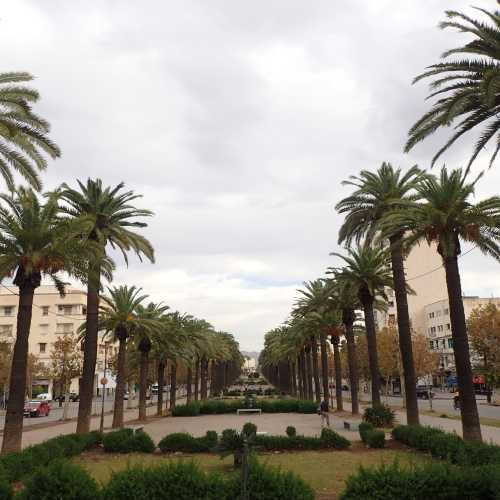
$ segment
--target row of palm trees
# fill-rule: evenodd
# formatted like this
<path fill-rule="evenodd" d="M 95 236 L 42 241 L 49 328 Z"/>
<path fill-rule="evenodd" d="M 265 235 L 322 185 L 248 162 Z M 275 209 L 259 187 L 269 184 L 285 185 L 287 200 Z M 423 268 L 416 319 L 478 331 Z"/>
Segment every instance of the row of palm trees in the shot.
<path fill-rule="evenodd" d="M 140 288 L 124 286 L 108 288 L 108 295 L 102 296 L 103 302 L 100 308 L 99 329 L 107 337 L 118 343 L 118 352 L 116 362 L 116 389 L 112 428 L 123 427 L 124 400 L 127 372 L 126 366 L 131 356 L 138 355 L 139 377 L 139 420 L 146 420 L 146 398 L 149 380 L 153 378 L 158 384 L 157 416 L 161 416 L 164 412 L 163 396 L 166 370 L 170 372 L 170 396 L 168 400 L 171 409 L 175 408 L 177 388 L 177 373 L 180 366 L 184 367 L 187 373 L 186 380 L 187 402 L 206 399 L 208 395 L 209 379 L 211 393 L 220 392 L 232 382 L 239 375 L 243 361 L 238 345 L 231 334 L 216 331 L 208 322 L 177 312 L 170 312 L 168 306 L 161 303 L 145 303 L 147 297 Z M 150 375 L 151 360 L 156 368 L 156 374 Z M 86 325 L 82 324 L 81 333 L 85 335 Z"/>
<path fill-rule="evenodd" d="M 358 412 L 356 354 L 356 344 L 353 333 L 357 310 L 363 311 L 370 366 L 372 403 L 380 403 L 380 383 L 374 309 L 384 308 L 388 288 L 394 289 L 397 306 L 397 319 L 405 392 L 407 421 L 417 425 L 419 421 L 407 294 L 412 293 L 404 274 L 404 259 L 413 246 L 419 244 L 432 244 L 441 256 L 446 277 L 454 352 L 460 398 L 463 433 L 465 439 L 482 440 L 475 397 L 458 262 L 462 241 L 471 243 L 485 254 L 500 260 L 500 197 L 494 196 L 475 203 L 471 200 L 481 174 L 472 179 L 469 169 L 448 171 L 444 166 L 438 176 L 413 167 L 404 172 L 384 162 L 375 172 L 363 171 L 357 176 L 352 176 L 345 184 L 355 188 L 352 194 L 337 204 L 337 210 L 345 216 L 339 235 L 339 242 L 348 244 L 345 253 L 332 254 L 342 260 L 342 266 L 328 268 L 326 277 L 307 284 L 285 325 L 267 334 L 261 360 L 269 377 L 284 388 L 311 396 L 314 381 L 316 400 L 320 398 L 319 380 L 315 369 L 318 344 L 321 352 L 324 397 L 328 397 L 325 339 L 330 336 L 334 351 L 338 409 L 342 409 L 340 358 L 338 354 L 338 335 L 345 335 L 348 352 L 351 393 L 354 414 Z M 290 374 L 289 381 L 283 376 L 285 372 Z"/>

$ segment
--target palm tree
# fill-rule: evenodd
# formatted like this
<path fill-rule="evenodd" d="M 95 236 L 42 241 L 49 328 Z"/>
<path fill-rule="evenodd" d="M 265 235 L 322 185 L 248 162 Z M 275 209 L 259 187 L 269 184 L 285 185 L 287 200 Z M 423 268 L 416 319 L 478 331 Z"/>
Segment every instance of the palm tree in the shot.
<path fill-rule="evenodd" d="M 370 242 L 380 229 L 380 222 L 393 211 L 404 210 L 408 203 L 414 201 L 417 197 L 415 189 L 422 175 L 421 171 L 415 166 L 402 173 L 401 169 L 394 169 L 391 164 L 384 162 L 376 172 L 364 170 L 357 176 L 351 176 L 349 180 L 342 183 L 356 188 L 352 194 L 338 203 L 335 209 L 347 215 L 339 233 L 339 243 L 345 242 L 348 246 L 354 239 L 359 242 L 364 236 Z M 406 227 L 396 227 L 393 232 L 384 234 L 383 237 L 389 240 L 394 288 L 396 299 L 399 340 L 404 377 L 407 419 L 408 424 L 415 425 L 419 423 L 418 404 L 416 390 L 417 383 L 413 360 L 411 330 L 407 297 L 407 286 L 404 269 L 404 256 L 402 246 L 402 241 Z"/>
<path fill-rule="evenodd" d="M 142 319 L 138 315 L 138 309 L 140 305 L 148 296 L 141 293 L 143 289 L 134 287 L 121 286 L 108 289 L 109 296 L 102 296 L 103 303 L 100 307 L 99 319 L 98 324 L 99 331 L 104 331 L 105 335 L 112 334 L 114 341 L 118 341 L 119 345 L 117 360 L 116 390 L 115 394 L 112 427 L 117 428 L 123 427 L 123 419 L 125 387 L 126 362 L 127 340 L 133 332 L 140 328 L 143 324 Z M 84 322 L 80 328 L 81 333 L 84 339 L 87 326 Z"/>
<path fill-rule="evenodd" d="M 346 279 L 353 283 L 357 290 L 358 296 L 364 311 L 366 332 L 369 351 L 369 357 L 372 393 L 372 404 L 380 404 L 380 376 L 378 364 L 378 359 L 374 313 L 374 304 L 377 296 L 385 297 L 385 288 L 392 288 L 392 277 L 389 267 L 389 256 L 387 250 L 365 244 L 347 250 L 347 256 L 337 253 L 331 254 L 344 259 L 345 267 L 338 271 L 342 279 Z"/>
<path fill-rule="evenodd" d="M 147 417 L 146 411 L 147 388 L 149 364 L 149 354 L 153 346 L 153 339 L 155 335 L 163 329 L 162 321 L 164 313 L 168 310 L 168 306 L 158 303 L 149 303 L 146 308 L 139 304 L 136 312 L 138 319 L 137 326 L 133 330 L 133 339 L 136 347 L 140 354 L 139 397 L 139 413 L 138 420 L 145 421 Z"/>
<path fill-rule="evenodd" d="M 351 408 L 352 414 L 357 415 L 359 412 L 359 396 L 358 392 L 359 388 L 356 346 L 354 335 L 354 323 L 356 319 L 356 309 L 360 308 L 361 304 L 359 301 L 357 289 L 357 282 L 351 282 L 340 272 L 336 273 L 335 279 L 329 281 L 335 301 L 341 315 L 341 321 L 344 327 L 344 332 L 346 340 L 350 383 L 351 401 Z"/>
<path fill-rule="evenodd" d="M 12 169 L 19 173 L 35 190 L 40 191 L 42 186 L 38 171 L 44 171 L 47 166 L 46 155 L 52 158 L 60 157 L 60 149 L 47 137 L 51 127 L 48 122 L 34 113 L 31 108 L 31 104 L 39 100 L 39 95 L 37 91 L 21 83 L 33 80 L 33 76 L 25 72 L 10 72 L 8 73 L 0 73 L 0 173 L 3 177 L 10 192 L 15 190 L 15 183 Z"/>
<path fill-rule="evenodd" d="M 43 205 L 32 190 L 20 188 L 13 196 L 0 195 L 0 243 L 0 278 L 14 275 L 13 283 L 19 288 L 19 305 L 17 317 L 17 334 L 14 348 L 11 368 L 9 398 L 6 415 L 2 453 L 21 450 L 23 421 L 24 399 L 26 392 L 26 382 L 28 347 L 34 292 L 40 286 L 42 275 L 50 277 L 54 282 L 60 294 L 64 295 L 64 283 L 58 278 L 59 272 L 64 272 L 80 278 L 86 271 L 82 264 L 93 258 L 99 258 L 97 247 L 77 237 L 88 229 L 88 222 L 81 220 L 64 220 L 59 217 L 59 195 L 55 193 L 48 194 Z"/>
<path fill-rule="evenodd" d="M 423 240 L 437 243 L 437 251 L 441 256 L 446 275 L 454 353 L 460 397 L 463 434 L 464 439 L 473 440 L 481 440 L 481 432 L 473 385 L 472 372 L 462 295 L 458 258 L 461 252 L 461 240 L 472 242 L 484 253 L 500 260 L 500 197 L 491 197 L 474 204 L 470 200 L 474 193 L 476 184 L 481 175 L 469 182 L 468 178 L 469 170 L 456 169 L 449 172 L 443 166 L 439 177 L 428 175 L 421 180 L 418 190 L 423 202 L 414 204 L 407 210 L 393 213 L 386 221 L 388 231 L 402 224 L 411 229 L 405 243 L 410 246 Z"/>
<path fill-rule="evenodd" d="M 62 184 L 62 199 L 66 202 L 65 213 L 74 218 L 84 217 L 93 221 L 87 238 L 99 245 L 104 255 L 108 244 L 121 251 L 126 263 L 128 262 L 127 252 L 133 250 L 140 259 L 144 254 L 152 263 L 154 260 L 154 251 L 148 240 L 130 229 L 146 227 L 145 222 L 136 221 L 137 217 L 147 217 L 152 215 L 151 211 L 134 207 L 131 203 L 141 196 L 129 191 L 121 192 L 125 184 L 121 183 L 114 187 L 103 187 L 101 179 L 94 180 L 88 179 L 86 184 L 78 181 L 79 190 Z M 87 279 L 87 310 L 83 368 L 77 427 L 77 433 L 89 433 L 97 352 L 98 330 L 99 295 L 101 287 L 101 275 L 103 271 L 103 259 L 93 261 Z"/>
<path fill-rule="evenodd" d="M 431 109 L 420 118 L 411 128 L 405 150 L 410 151 L 418 142 L 422 141 L 439 129 L 447 127 L 455 123 L 453 133 L 447 142 L 437 152 L 432 160 L 432 164 L 460 138 L 469 131 L 482 127 L 469 161 L 469 167 L 490 140 L 496 136 L 490 159 L 490 166 L 494 161 L 500 148 L 500 95 L 497 82 L 500 75 L 499 53 L 500 23 L 500 10 L 491 11 L 475 8 L 486 16 L 491 23 L 479 21 L 458 11 L 446 11 L 448 20 L 440 24 L 441 29 L 452 28 L 473 38 L 464 45 L 447 51 L 442 56 L 445 61 L 431 65 L 425 72 L 415 78 L 414 83 L 427 78 L 431 78 L 429 99 L 435 99 Z M 450 56 L 459 56 L 449 60 Z"/>

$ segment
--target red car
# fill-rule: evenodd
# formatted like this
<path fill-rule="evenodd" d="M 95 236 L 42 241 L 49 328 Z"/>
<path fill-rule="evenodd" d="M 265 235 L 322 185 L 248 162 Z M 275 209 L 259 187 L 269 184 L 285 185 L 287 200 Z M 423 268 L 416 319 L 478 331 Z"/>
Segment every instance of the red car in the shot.
<path fill-rule="evenodd" d="M 49 416 L 51 408 L 47 401 L 27 401 L 24 406 L 24 416 L 28 417 L 32 417 Z"/>

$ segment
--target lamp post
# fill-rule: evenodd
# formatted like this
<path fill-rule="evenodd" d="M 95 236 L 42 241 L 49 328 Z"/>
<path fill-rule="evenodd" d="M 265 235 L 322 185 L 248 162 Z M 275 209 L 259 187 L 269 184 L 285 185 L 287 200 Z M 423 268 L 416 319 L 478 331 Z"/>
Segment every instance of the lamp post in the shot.
<path fill-rule="evenodd" d="M 102 402 L 101 406 L 100 427 L 100 432 L 102 433 L 104 429 L 104 415 L 105 397 L 105 393 L 107 381 L 106 377 L 107 363 L 107 358 L 108 342 L 104 342 L 104 367 L 103 378 L 101 379 L 102 389 Z"/>

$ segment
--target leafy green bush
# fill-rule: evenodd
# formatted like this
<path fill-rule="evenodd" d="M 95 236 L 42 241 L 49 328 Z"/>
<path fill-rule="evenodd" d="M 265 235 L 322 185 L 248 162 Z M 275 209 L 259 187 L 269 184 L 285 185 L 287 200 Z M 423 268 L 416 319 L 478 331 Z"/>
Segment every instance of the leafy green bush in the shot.
<path fill-rule="evenodd" d="M 99 491 L 96 483 L 84 469 L 66 460 L 58 460 L 45 467 L 41 467 L 35 470 L 33 474 L 24 482 L 25 488 L 19 497 L 24 500 L 52 500 L 56 499 L 75 500 L 94 500 L 99 497 Z"/>
<path fill-rule="evenodd" d="M 394 423 L 395 417 L 395 413 L 388 406 L 381 404 L 377 404 L 370 407 L 366 408 L 363 416 L 363 420 L 370 423 L 375 427 L 392 427 Z"/>
<path fill-rule="evenodd" d="M 47 465 L 53 461 L 62 458 L 66 458 L 77 455 L 98 445 L 102 440 L 102 435 L 98 432 L 94 431 L 87 434 L 71 434 L 59 436 L 27 448 L 20 452 L 10 453 L 0 457 L 0 468 L 4 468 L 4 474 L 8 481 L 17 481 L 30 474 L 38 467 Z"/>
<path fill-rule="evenodd" d="M 9 483 L 7 479 L 7 475 L 2 467 L 0 467 L 0 500 L 11 500 L 13 496 L 11 485 Z"/>
<path fill-rule="evenodd" d="M 114 453 L 127 453 L 136 452 L 153 453 L 156 447 L 148 434 L 142 431 L 136 432 L 128 428 L 121 429 L 104 434 L 103 441 L 104 451 Z"/>
<path fill-rule="evenodd" d="M 179 417 L 194 416 L 198 416 L 200 413 L 200 404 L 196 402 L 192 402 L 184 405 L 177 405 L 173 408 L 172 412 L 172 416 Z"/>
<path fill-rule="evenodd" d="M 183 500 L 203 499 L 210 500 L 232 500 L 237 497 L 237 489 L 235 492 L 235 483 L 226 482 L 218 474 L 204 474 L 193 462 L 178 462 L 160 465 L 156 467 L 144 468 L 137 466 L 113 474 L 107 485 L 103 488 L 102 495 L 103 500 L 166 500 L 170 499 Z"/>
<path fill-rule="evenodd" d="M 360 437 L 363 443 L 367 444 L 367 435 L 370 431 L 374 430 L 374 426 L 371 423 L 367 422 L 361 422 L 359 425 L 359 431 Z"/>
<path fill-rule="evenodd" d="M 166 436 L 159 442 L 158 446 L 163 453 L 177 452 L 192 453 L 197 453 L 208 452 L 217 445 L 217 433 L 214 431 L 207 431 L 207 433 L 204 437 L 196 438 L 188 433 L 173 433 Z"/>
<path fill-rule="evenodd" d="M 254 423 L 248 422 L 243 425 L 242 432 L 246 437 L 255 437 L 257 433 L 257 427 Z"/>
<path fill-rule="evenodd" d="M 430 452 L 434 457 L 447 460 L 455 464 L 466 466 L 478 466 L 490 464 L 500 464 L 500 446 L 490 444 L 474 442 L 465 442 L 460 437 L 453 433 L 447 433 L 437 428 L 418 426 L 396 426 L 392 432 L 393 438 L 421 451 Z"/>
<path fill-rule="evenodd" d="M 351 444 L 349 440 L 332 430 L 328 428 L 323 428 L 321 432 L 320 439 L 321 442 L 325 448 L 344 449 L 348 448 Z"/>
<path fill-rule="evenodd" d="M 341 496 L 341 500 L 363 500 L 367 499 L 380 500 L 426 500 L 430 499 L 451 500 L 490 500 L 497 499 L 500 486 L 500 468 L 493 466 L 457 468 L 446 464 L 434 463 L 415 469 L 402 468 L 395 462 L 393 465 L 367 469 L 361 468 L 359 473 L 350 477 Z"/>
<path fill-rule="evenodd" d="M 297 435 L 297 432 L 295 427 L 293 426 L 287 426 L 286 431 L 287 436 L 289 437 L 293 437 Z"/>
<path fill-rule="evenodd" d="M 374 429 L 367 432 L 366 435 L 366 444 L 371 448 L 385 448 L 385 432 L 378 430 Z"/>

